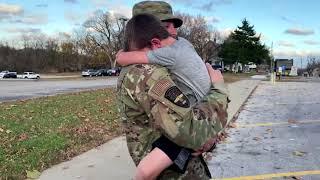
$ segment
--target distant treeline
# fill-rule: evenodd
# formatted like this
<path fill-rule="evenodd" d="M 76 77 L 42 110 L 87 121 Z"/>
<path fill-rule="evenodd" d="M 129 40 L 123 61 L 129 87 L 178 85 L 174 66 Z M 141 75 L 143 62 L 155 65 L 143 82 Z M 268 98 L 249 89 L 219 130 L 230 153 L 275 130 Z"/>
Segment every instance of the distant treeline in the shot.
<path fill-rule="evenodd" d="M 0 43 L 0 70 L 6 70 L 15 71 L 20 73 L 24 71 L 49 72 L 67 72 L 78 71 L 86 67 L 90 66 L 88 63 L 89 58 L 86 56 L 73 52 L 74 53 L 64 52 L 58 51 L 57 46 L 49 46 L 45 48 L 31 48 L 31 47 L 20 49 L 16 49 Z"/>
<path fill-rule="evenodd" d="M 0 70 L 7 70 L 21 72 L 25 71 L 48 72 L 67 72 L 80 71 L 87 68 L 108 68 L 116 66 L 115 57 L 116 53 L 123 47 L 123 40 L 125 20 L 123 17 L 112 14 L 108 12 L 97 11 L 95 15 L 86 20 L 81 27 L 77 29 L 71 34 L 64 34 L 55 38 L 49 37 L 43 34 L 37 34 L 23 35 L 18 44 L 10 45 L 6 42 L 0 42 Z M 186 14 L 177 13 L 176 15 L 182 18 L 184 22 L 183 26 L 178 29 L 178 35 L 185 38 L 193 44 L 195 49 L 204 61 L 211 61 L 219 59 L 225 59 L 225 64 L 237 62 L 246 62 L 251 61 L 259 63 L 265 62 L 269 57 L 269 52 L 266 46 L 260 43 L 260 36 L 256 36 L 253 26 L 250 25 L 247 20 L 244 20 L 242 26 L 239 27 L 227 37 L 222 37 L 220 32 L 210 26 L 203 16 L 193 16 Z"/>

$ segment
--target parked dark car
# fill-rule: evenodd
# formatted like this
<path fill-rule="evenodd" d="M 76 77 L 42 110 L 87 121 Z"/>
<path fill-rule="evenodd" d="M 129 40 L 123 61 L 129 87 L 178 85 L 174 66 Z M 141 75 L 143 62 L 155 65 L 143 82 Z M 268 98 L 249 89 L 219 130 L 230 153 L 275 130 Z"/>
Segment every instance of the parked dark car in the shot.
<path fill-rule="evenodd" d="M 108 75 L 107 71 L 109 70 L 106 69 L 100 69 L 96 71 L 93 73 L 93 76 L 107 76 Z"/>
<path fill-rule="evenodd" d="M 120 67 L 116 67 L 116 68 L 109 69 L 107 72 L 107 75 L 110 76 L 118 76 L 120 74 L 121 70 L 121 68 Z"/>
<path fill-rule="evenodd" d="M 220 70 L 220 72 L 223 72 L 223 69 L 221 65 L 212 65 L 212 68 L 216 70 Z"/>
<path fill-rule="evenodd" d="M 107 75 L 110 76 L 115 76 L 116 74 L 116 70 L 112 69 L 108 69 L 110 70 L 107 70 Z"/>
<path fill-rule="evenodd" d="M 3 78 L 17 78 L 17 73 L 15 72 L 9 72 L 5 74 L 4 73 Z"/>

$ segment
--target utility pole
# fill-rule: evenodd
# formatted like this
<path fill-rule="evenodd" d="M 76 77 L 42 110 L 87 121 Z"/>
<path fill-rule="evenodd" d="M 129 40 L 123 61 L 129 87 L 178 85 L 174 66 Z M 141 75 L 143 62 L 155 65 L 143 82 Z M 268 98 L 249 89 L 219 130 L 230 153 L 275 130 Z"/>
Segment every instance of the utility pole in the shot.
<path fill-rule="evenodd" d="M 119 20 L 122 21 L 122 26 L 124 30 L 125 27 L 125 22 L 128 21 L 128 18 L 124 17 L 120 17 Z"/>
<path fill-rule="evenodd" d="M 127 18 L 123 16 L 124 17 L 120 17 L 119 19 L 122 23 L 122 36 L 123 44 L 122 44 L 124 48 L 124 43 L 125 29 L 125 22 L 128 21 L 128 18 Z"/>
<path fill-rule="evenodd" d="M 274 66 L 273 51 L 273 42 L 272 40 L 271 46 L 271 50 L 270 51 L 271 55 L 270 62 L 271 60 L 270 65 L 270 81 L 273 83 L 275 83 L 275 77 L 274 70 Z"/>
<path fill-rule="evenodd" d="M 123 42 L 121 42 L 121 47 L 122 45 L 121 49 L 125 49 L 125 37 L 124 39 L 125 35 L 125 22 L 129 20 L 129 19 L 123 16 L 118 19 L 119 20 L 122 22 L 122 29 L 121 36 L 123 36 L 119 39 Z M 114 63 L 114 68 L 116 65 L 116 60 Z"/>

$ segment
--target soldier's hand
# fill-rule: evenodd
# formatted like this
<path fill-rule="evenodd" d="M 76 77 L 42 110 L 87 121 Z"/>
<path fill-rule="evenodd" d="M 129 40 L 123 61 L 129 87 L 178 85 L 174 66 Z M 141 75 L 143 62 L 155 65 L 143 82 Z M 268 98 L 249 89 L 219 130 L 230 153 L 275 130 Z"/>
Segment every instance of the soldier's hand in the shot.
<path fill-rule="evenodd" d="M 223 83 L 224 81 L 223 77 L 220 71 L 218 70 L 214 70 L 210 64 L 208 63 L 206 63 L 206 66 L 211 79 L 211 81 L 213 84 L 218 83 Z"/>
<path fill-rule="evenodd" d="M 194 156 L 198 156 L 203 153 L 206 152 L 210 151 L 218 141 L 218 137 L 219 139 L 218 135 L 217 137 L 212 138 L 207 141 L 201 148 L 197 150 L 193 153 L 191 154 Z"/>
<path fill-rule="evenodd" d="M 202 148 L 204 152 L 207 152 L 211 150 L 211 148 L 212 150 L 214 146 L 218 141 L 218 137 L 213 137 L 215 138 L 212 138 L 205 143 L 207 144 L 204 144 Z"/>
<path fill-rule="evenodd" d="M 204 151 L 203 150 L 199 150 L 197 151 L 193 153 L 192 152 L 192 156 L 196 156 L 194 157 L 201 155 Z"/>

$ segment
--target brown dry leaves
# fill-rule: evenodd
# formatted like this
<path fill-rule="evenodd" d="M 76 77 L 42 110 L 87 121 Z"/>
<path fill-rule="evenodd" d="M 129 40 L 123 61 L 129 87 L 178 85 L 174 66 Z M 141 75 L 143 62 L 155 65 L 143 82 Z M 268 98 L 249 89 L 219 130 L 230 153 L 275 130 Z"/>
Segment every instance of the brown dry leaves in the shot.
<path fill-rule="evenodd" d="M 18 141 L 22 141 L 27 140 L 29 136 L 25 133 L 23 133 L 19 135 L 18 140 Z"/>

